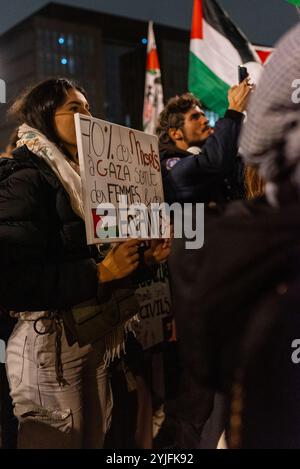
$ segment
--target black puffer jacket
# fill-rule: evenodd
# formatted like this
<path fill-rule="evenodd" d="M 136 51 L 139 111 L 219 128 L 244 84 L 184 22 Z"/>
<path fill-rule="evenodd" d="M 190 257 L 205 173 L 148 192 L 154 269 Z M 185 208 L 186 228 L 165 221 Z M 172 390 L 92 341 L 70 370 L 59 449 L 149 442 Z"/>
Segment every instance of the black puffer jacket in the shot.
<path fill-rule="evenodd" d="M 23 146 L 14 152 L 14 159 L 0 159 L 0 246 L 1 264 L 0 303 L 5 308 L 20 311 L 35 311 L 66 308 L 96 296 L 98 287 L 98 282 L 95 257 L 86 243 L 85 227 L 83 221 L 73 212 L 68 195 L 59 181 L 48 165 Z"/>

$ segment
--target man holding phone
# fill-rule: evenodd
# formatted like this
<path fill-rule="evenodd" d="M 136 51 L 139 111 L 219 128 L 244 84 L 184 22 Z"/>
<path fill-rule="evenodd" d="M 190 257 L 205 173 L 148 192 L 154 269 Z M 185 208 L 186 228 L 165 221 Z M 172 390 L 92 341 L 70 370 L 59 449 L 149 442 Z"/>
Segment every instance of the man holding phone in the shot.
<path fill-rule="evenodd" d="M 249 83 L 249 79 L 245 78 L 241 83 L 229 89 L 228 96 L 229 107 L 223 118 L 219 119 L 214 129 L 211 128 L 200 103 L 195 96 L 189 93 L 171 98 L 160 115 L 157 131 L 159 138 L 161 163 L 164 188 L 166 202 L 171 203 L 200 202 L 207 203 L 211 202 L 222 203 L 243 197 L 244 193 L 243 171 L 238 152 L 238 141 L 245 110 L 252 87 Z"/>

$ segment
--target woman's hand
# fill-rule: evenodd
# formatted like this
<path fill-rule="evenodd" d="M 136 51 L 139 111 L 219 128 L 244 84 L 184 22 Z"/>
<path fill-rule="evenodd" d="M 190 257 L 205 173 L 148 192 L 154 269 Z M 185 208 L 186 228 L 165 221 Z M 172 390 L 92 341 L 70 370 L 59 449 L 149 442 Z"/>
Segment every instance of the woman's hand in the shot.
<path fill-rule="evenodd" d="M 131 240 L 119 243 L 112 248 L 108 253 L 102 262 L 97 266 L 98 270 L 98 277 L 101 282 L 107 282 L 123 278 L 129 275 L 134 272 L 138 266 L 139 262 L 139 258 L 138 249 L 141 242 L 140 240 L 135 240 L 131 239 Z"/>
<path fill-rule="evenodd" d="M 149 249 L 145 251 L 144 256 L 145 262 L 147 265 L 151 265 L 155 263 L 159 263 L 165 261 L 168 257 L 171 251 L 171 248 L 172 238 L 168 239 L 155 239 L 150 241 L 150 247 Z"/>

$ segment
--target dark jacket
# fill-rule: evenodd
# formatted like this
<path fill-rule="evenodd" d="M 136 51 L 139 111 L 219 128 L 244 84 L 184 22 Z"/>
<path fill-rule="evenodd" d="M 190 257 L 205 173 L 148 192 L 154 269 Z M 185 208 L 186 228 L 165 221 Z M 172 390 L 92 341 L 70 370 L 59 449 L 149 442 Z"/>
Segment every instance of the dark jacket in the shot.
<path fill-rule="evenodd" d="M 0 306 L 5 309 L 19 311 L 64 310 L 90 299 L 109 296 L 114 289 L 130 289 L 133 294 L 139 283 L 150 279 L 156 272 L 157 266 L 148 267 L 144 264 L 142 255 L 138 269 L 132 274 L 123 279 L 99 285 L 96 263 L 102 261 L 108 246 L 100 254 L 96 247 L 87 245 L 84 221 L 76 215 L 71 206 L 69 196 L 56 176 L 47 164 L 24 146 L 14 151 L 14 159 L 0 159 L 0 257 L 1 261 Z"/>
<path fill-rule="evenodd" d="M 191 202 L 210 202 L 223 203 L 243 197 L 245 192 L 243 179 L 244 173 L 244 168 L 238 153 L 238 140 L 243 120 L 243 114 L 231 110 L 226 112 L 225 116 L 217 122 L 214 134 L 209 137 L 202 147 L 199 156 L 179 149 L 174 145 L 166 146 L 161 145 L 160 150 L 163 183 L 166 203 L 178 202 L 182 203 Z"/>
<path fill-rule="evenodd" d="M 273 209 L 262 199 L 254 202 L 236 202 L 229 206 L 225 214 L 221 216 L 206 215 L 205 223 L 205 245 L 200 251 L 184 250 L 184 240 L 175 240 L 170 262 L 172 269 L 172 278 L 175 312 L 178 312 L 185 365 L 190 370 L 193 389 L 205 385 L 226 391 L 230 397 L 233 384 L 238 378 L 245 392 L 242 404 L 243 418 L 241 447 L 299 447 L 300 431 L 299 417 L 300 413 L 298 394 L 300 383 L 300 368 L 291 361 L 293 339 L 300 339 L 299 291 L 300 281 L 300 203 L 289 204 L 280 209 Z"/>
<path fill-rule="evenodd" d="M 0 159 L 0 242 L 1 264 L 0 303 L 5 308 L 20 311 L 33 311 L 66 308 L 96 296 L 98 285 L 96 262 L 86 242 L 85 227 L 84 222 L 73 212 L 68 195 L 55 175 L 45 162 L 38 158 L 24 146 L 14 151 L 14 159 Z"/>
<path fill-rule="evenodd" d="M 199 379 L 208 382 L 217 387 L 223 385 L 228 377 L 230 383 L 230 374 L 224 376 L 222 365 L 233 363 L 230 359 L 225 360 L 225 356 L 236 358 L 236 347 L 251 315 L 257 304 L 261 299 L 276 289 L 281 282 L 286 282 L 300 273 L 300 206 L 296 204 L 279 210 L 270 207 L 264 199 L 253 202 L 235 202 L 229 206 L 223 215 L 212 214 L 207 211 L 205 219 L 205 236 L 204 247 L 199 250 L 185 250 L 185 239 L 176 239 L 169 260 L 172 270 L 172 280 L 175 309 L 178 313 L 179 328 L 187 339 L 189 348 L 192 340 L 198 347 L 191 347 L 191 351 L 186 358 L 195 362 Z M 213 360 L 221 353 L 221 360 Z M 207 358 L 211 360 L 209 364 Z"/>

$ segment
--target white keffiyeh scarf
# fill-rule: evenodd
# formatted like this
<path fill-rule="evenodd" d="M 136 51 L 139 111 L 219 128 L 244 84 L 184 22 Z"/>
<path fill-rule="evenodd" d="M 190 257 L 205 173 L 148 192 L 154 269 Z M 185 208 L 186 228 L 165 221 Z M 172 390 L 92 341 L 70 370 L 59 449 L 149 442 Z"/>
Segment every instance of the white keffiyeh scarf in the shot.
<path fill-rule="evenodd" d="M 70 197 L 71 205 L 75 213 L 85 221 L 84 210 L 82 201 L 81 180 L 79 175 L 56 145 L 48 140 L 42 133 L 24 123 L 19 129 L 18 134 L 19 139 L 17 143 L 17 147 L 20 147 L 24 145 L 33 153 L 45 161 L 51 168 L 60 181 Z"/>

